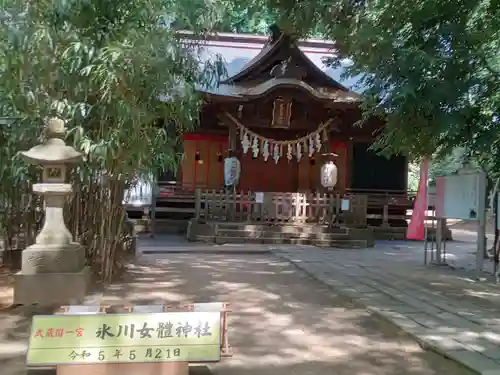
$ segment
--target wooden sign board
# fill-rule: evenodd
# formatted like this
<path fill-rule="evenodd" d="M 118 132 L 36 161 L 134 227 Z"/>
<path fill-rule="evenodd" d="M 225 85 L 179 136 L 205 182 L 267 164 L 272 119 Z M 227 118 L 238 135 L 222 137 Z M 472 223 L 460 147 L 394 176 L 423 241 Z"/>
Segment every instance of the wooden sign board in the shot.
<path fill-rule="evenodd" d="M 255 192 L 255 202 L 258 203 L 264 203 L 264 193 L 262 192 Z"/>
<path fill-rule="evenodd" d="M 454 219 L 479 221 L 484 207 L 486 188 L 486 179 L 485 175 L 482 171 L 468 170 L 464 170 L 457 174 L 445 176 L 438 176 L 436 179 L 436 191 L 435 198 L 436 216 Z"/>
<path fill-rule="evenodd" d="M 292 111 L 292 101 L 289 99 L 285 99 L 281 97 L 277 97 L 273 103 L 273 108 L 272 127 L 277 128 L 290 128 L 291 117 Z"/>
<path fill-rule="evenodd" d="M 27 367 L 41 366 L 79 365 L 98 364 L 124 364 L 170 362 L 208 362 L 221 361 L 221 312 L 197 312 L 140 313 L 118 314 L 71 315 L 33 316 L 32 326 L 27 357 Z"/>

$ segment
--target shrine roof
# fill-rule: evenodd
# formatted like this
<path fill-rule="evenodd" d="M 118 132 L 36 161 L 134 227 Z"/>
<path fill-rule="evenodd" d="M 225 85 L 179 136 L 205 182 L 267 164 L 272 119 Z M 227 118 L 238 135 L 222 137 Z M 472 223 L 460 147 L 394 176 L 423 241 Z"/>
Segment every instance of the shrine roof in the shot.
<path fill-rule="evenodd" d="M 344 68 L 330 69 L 322 60 L 334 56 L 334 43 L 329 41 L 313 40 L 303 40 L 295 41 L 286 35 L 282 34 L 274 39 L 258 36 L 231 34 L 220 34 L 203 43 L 203 54 L 206 60 L 212 59 L 218 54 L 225 62 L 228 75 L 217 87 L 199 89 L 212 98 L 217 98 L 237 100 L 251 99 L 279 87 L 292 87 L 305 90 L 318 99 L 339 102 L 360 102 L 360 95 L 356 92 L 347 88 L 355 85 L 359 77 L 342 82 L 341 76 Z M 288 61 L 290 70 L 300 71 L 287 75 L 285 66 Z"/>
<path fill-rule="evenodd" d="M 335 90 L 322 87 L 318 88 L 314 87 L 303 81 L 292 78 L 273 78 L 259 84 L 246 87 L 244 85 L 226 84 L 221 84 L 216 88 L 203 89 L 204 93 L 214 96 L 243 99 L 252 99 L 261 96 L 275 88 L 301 88 L 308 92 L 312 95 L 319 99 L 349 103 L 355 103 L 360 101 L 360 95 L 352 91 L 346 90 Z"/>

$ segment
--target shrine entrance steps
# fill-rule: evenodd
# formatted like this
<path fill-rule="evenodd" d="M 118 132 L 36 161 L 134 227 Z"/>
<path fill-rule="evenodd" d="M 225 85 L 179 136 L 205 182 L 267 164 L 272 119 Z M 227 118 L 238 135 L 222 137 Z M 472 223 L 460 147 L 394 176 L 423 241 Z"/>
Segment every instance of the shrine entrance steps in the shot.
<path fill-rule="evenodd" d="M 351 248 L 362 248 L 373 247 L 375 243 L 372 228 L 329 227 L 325 225 L 304 223 L 272 223 L 222 222 L 206 222 L 202 223 L 193 218 L 189 223 L 187 233 L 187 238 L 192 241 L 198 241 L 221 244 L 241 243 L 264 244 L 283 244 L 312 245 L 322 247 Z"/>

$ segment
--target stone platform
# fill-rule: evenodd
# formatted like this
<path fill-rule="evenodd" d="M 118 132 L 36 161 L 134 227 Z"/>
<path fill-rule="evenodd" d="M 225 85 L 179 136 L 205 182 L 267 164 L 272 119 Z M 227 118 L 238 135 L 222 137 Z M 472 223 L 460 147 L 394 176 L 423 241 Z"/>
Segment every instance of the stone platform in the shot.
<path fill-rule="evenodd" d="M 323 247 L 352 248 L 362 248 L 373 247 L 375 243 L 373 231 L 369 228 L 329 227 L 325 225 L 301 223 L 264 223 L 212 222 L 200 223 L 194 219 L 189 222 L 187 233 L 187 238 L 192 241 L 197 241 L 220 244 L 241 243 L 266 244 L 289 244 L 312 245 Z"/>
<path fill-rule="evenodd" d="M 91 280 L 91 270 L 87 267 L 77 273 L 56 273 L 34 274 L 23 274 L 19 272 L 14 275 L 14 305 L 25 305 L 32 304 L 47 305 L 68 304 L 71 300 L 73 304 L 83 301 L 88 291 Z"/>
<path fill-rule="evenodd" d="M 371 227 L 373 231 L 376 240 L 406 240 L 407 227 L 377 226 L 375 227 Z M 436 228 L 427 227 L 427 236 L 428 240 L 434 240 L 436 233 Z M 447 227 L 443 234 L 443 240 L 450 241 L 453 239 L 451 230 Z"/>

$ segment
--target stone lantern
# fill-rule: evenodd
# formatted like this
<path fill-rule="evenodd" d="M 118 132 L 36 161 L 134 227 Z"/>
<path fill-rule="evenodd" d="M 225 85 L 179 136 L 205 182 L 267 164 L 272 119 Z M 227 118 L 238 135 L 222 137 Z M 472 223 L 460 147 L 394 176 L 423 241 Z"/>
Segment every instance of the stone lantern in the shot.
<path fill-rule="evenodd" d="M 337 167 L 332 159 L 338 155 L 332 153 L 323 154 L 323 155 L 326 156 L 326 162 L 321 168 L 321 182 L 322 186 L 326 188 L 331 192 L 335 186 L 337 182 L 338 172 Z"/>
<path fill-rule="evenodd" d="M 66 131 L 64 121 L 57 118 L 47 119 L 46 128 L 47 140 L 42 144 L 36 146 L 21 154 L 28 163 L 43 166 L 43 172 L 42 183 L 34 184 L 33 189 L 34 193 L 43 196 L 45 216 L 43 227 L 37 236 L 34 244 L 23 250 L 21 271 L 15 275 L 14 304 L 32 304 L 47 305 L 77 303 L 85 297 L 91 274 L 85 264 L 85 250 L 80 244 L 73 242 L 73 236 L 65 225 L 64 214 L 64 207 L 67 197 L 72 193 L 72 186 L 66 182 L 66 178 L 68 167 L 81 162 L 84 157 L 72 147 L 66 145 L 63 139 Z"/>

